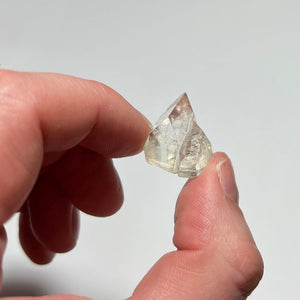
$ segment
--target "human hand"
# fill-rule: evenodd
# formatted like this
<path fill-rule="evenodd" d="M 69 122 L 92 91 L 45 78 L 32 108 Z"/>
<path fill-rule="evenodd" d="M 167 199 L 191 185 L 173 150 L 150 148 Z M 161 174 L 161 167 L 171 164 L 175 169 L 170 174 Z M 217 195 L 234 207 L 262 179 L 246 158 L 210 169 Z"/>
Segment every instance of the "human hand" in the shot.
<path fill-rule="evenodd" d="M 22 247 L 31 260 L 39 264 L 49 263 L 56 253 L 69 251 L 75 246 L 78 234 L 78 210 L 97 216 L 108 216 L 117 211 L 122 205 L 123 197 L 121 183 L 110 158 L 132 155 L 141 151 L 150 129 L 146 119 L 113 90 L 100 83 L 57 74 L 22 73 L 0 70 L 0 188 L 0 224 L 4 224 L 14 213 L 20 211 L 19 234 Z M 174 243 L 178 250 L 164 255 L 147 274 L 135 290 L 129 300 L 148 299 L 196 300 L 203 299 L 244 299 L 257 285 L 262 275 L 263 263 L 238 205 L 238 194 L 230 161 L 224 153 L 216 153 L 201 175 L 187 182 L 178 199 L 175 215 Z M 52 300 L 71 300 L 88 298 L 71 295 L 54 295 L 40 298 Z M 5 228 L 1 226 L 0 254 L 2 258 L 6 242 Z M 38 298 L 6 298 L 25 300 Z"/>

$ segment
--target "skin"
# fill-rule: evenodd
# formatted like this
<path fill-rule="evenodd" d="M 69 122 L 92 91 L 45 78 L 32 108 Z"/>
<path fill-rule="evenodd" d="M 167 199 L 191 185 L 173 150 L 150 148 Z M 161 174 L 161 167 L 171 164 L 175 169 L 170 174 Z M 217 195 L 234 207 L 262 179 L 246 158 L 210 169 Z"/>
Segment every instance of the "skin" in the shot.
<path fill-rule="evenodd" d="M 113 214 L 121 207 L 123 200 L 122 186 L 111 159 L 135 154 L 141 151 L 150 130 L 149 122 L 114 90 L 100 83 L 64 75 L 40 73 L 25 73 L 0 70 L 0 225 L 5 223 L 14 213 L 20 212 L 19 231 L 20 243 L 28 257 L 37 264 L 47 264 L 54 258 L 55 254 L 69 251 L 75 246 L 79 229 L 79 210 L 95 216 L 104 217 Z M 216 153 L 200 176 L 187 181 L 180 194 L 176 205 L 174 235 L 173 241 L 178 250 L 164 255 L 152 268 L 142 280 L 128 300 L 147 299 L 156 300 L 165 299 L 180 300 L 219 299 L 226 300 L 245 299 L 253 290 L 261 279 L 263 271 L 263 263 L 241 211 L 238 206 L 238 193 L 230 160 L 224 153 Z M 72 295 L 54 295 L 41 297 L 2 298 L 25 300 L 35 299 L 52 300 L 76 300 L 89 298 Z M 5 250 L 6 238 L 5 229 L 2 225 L 0 231 L 0 258 Z"/>

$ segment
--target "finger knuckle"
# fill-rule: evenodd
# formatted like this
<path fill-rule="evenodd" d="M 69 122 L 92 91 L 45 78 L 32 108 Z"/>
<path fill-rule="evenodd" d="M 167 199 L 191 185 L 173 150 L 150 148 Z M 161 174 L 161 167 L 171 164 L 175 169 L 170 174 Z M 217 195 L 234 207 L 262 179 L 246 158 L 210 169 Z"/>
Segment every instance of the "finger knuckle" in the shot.
<path fill-rule="evenodd" d="M 213 228 L 213 220 L 210 214 L 210 208 L 206 200 L 208 197 L 207 193 L 199 190 L 196 195 L 189 190 L 185 189 L 181 194 L 177 204 L 175 215 L 175 226 L 173 242 L 176 247 L 181 250 L 198 250 L 209 246 L 212 240 Z"/>
<path fill-rule="evenodd" d="M 28 82 L 26 75 L 22 74 L 22 73 L 6 70 L 0 70 L 0 103 L 3 103 L 14 104 L 21 102 L 17 100 L 19 100 L 30 99 L 30 97 L 28 97 L 30 89 L 28 87 Z"/>
<path fill-rule="evenodd" d="M 4 95 L 9 94 L 10 91 L 13 90 L 15 85 L 17 81 L 17 73 L 12 71 L 6 70 L 0 70 L 0 91 L 1 99 Z"/>
<path fill-rule="evenodd" d="M 240 251 L 237 268 L 238 274 L 239 274 L 238 279 L 236 282 L 238 288 L 242 296 L 245 297 L 249 296 L 258 284 L 260 281 L 263 275 L 264 266 L 262 258 L 260 253 L 256 247 L 252 242 L 247 245 L 240 246 L 239 253 Z"/>

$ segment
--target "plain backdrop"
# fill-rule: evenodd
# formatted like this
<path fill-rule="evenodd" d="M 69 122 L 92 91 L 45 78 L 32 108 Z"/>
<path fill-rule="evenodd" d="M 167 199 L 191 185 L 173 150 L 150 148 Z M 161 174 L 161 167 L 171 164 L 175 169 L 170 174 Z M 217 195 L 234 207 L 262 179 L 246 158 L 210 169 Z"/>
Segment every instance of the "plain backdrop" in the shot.
<path fill-rule="evenodd" d="M 300 90 L 300 1 L 274 0 L 150 1 L 133 0 L 121 1 L 54 1 L 32 0 L 22 1 L 0 1 L 0 63 L 2 68 L 33 71 L 59 72 L 104 82 L 118 91 L 132 104 L 154 122 L 175 98 L 185 91 L 189 95 L 199 124 L 211 140 L 214 151 L 225 151 L 232 159 L 240 192 L 240 204 L 265 261 L 265 276 L 250 299 L 263 300 L 297 299 L 299 293 L 300 268 L 299 211 Z M 116 215 L 103 219 L 82 215 L 80 237 L 76 249 L 68 254 L 60 254 L 49 266 L 36 266 L 25 257 L 19 245 L 17 235 L 17 217 L 12 218 L 7 224 L 9 240 L 4 262 L 4 282 L 3 295 L 39 295 L 49 293 L 75 293 L 97 299 L 123 299 L 129 296 L 140 279 L 158 258 L 172 249 L 173 216 L 176 200 L 185 180 L 147 164 L 141 154 L 134 157 L 120 159 L 115 161 L 123 183 L 125 194 L 125 204 Z"/>

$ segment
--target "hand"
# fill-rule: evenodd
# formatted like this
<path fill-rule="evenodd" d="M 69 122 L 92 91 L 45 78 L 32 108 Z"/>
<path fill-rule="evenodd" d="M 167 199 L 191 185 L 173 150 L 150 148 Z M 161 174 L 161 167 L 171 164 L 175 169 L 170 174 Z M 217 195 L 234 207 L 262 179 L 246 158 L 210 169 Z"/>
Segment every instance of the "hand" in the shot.
<path fill-rule="evenodd" d="M 69 251 L 75 246 L 78 234 L 78 210 L 97 216 L 107 216 L 113 214 L 121 207 L 123 199 L 121 183 L 110 158 L 137 154 L 142 148 L 150 129 L 146 119 L 113 90 L 100 83 L 57 74 L 22 73 L 0 70 L 0 224 L 4 224 L 14 213 L 20 211 L 19 235 L 22 247 L 31 260 L 39 264 L 49 263 L 56 253 Z M 175 215 L 174 243 L 178 250 L 165 255 L 160 259 L 143 279 L 129 299 L 155 299 L 189 300 L 198 299 L 245 299 L 257 285 L 263 273 L 263 263 L 238 205 L 238 194 L 235 183 L 231 162 L 224 153 L 216 153 L 203 173 L 196 178 L 188 180 L 178 199 Z M 72 295 L 52 295 L 40 299 L 63 300 L 88 299 Z M 2 258 L 6 242 L 5 228 L 1 226 L 0 254 Z M 7 298 L 8 299 L 28 300 L 34 298 Z"/>

